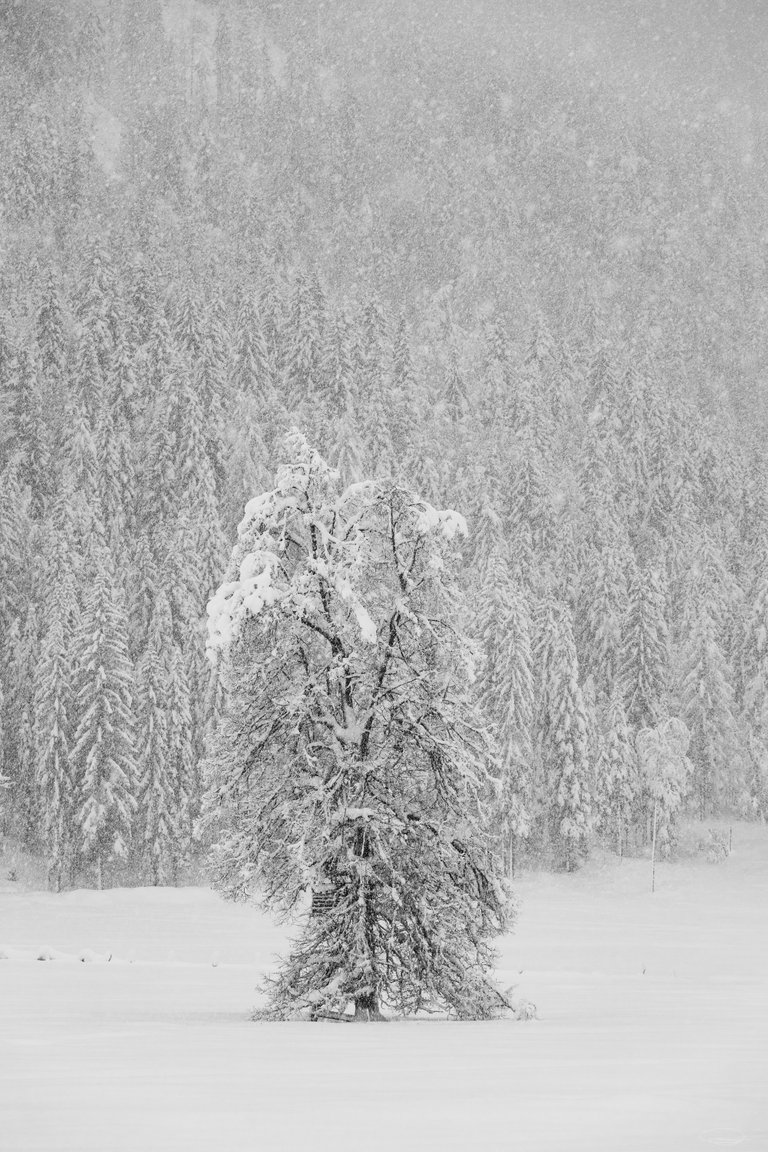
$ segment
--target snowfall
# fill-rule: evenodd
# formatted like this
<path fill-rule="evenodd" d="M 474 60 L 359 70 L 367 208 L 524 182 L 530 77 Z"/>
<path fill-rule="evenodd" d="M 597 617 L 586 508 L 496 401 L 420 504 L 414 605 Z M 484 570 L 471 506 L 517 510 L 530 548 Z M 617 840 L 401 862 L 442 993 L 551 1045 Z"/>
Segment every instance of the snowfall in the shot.
<path fill-rule="evenodd" d="M 515 932 L 501 941 L 498 978 L 537 1009 L 536 1019 L 465 1023 L 434 1019 L 375 1023 L 254 1023 L 258 979 L 285 947 L 289 932 L 255 908 L 226 903 L 206 888 L 84 890 L 55 895 L 0 877 L 0 1144 L 3 1151 L 187 1152 L 300 1152 L 434 1149 L 599 1152 L 685 1152 L 733 1146 L 745 1152 L 768 1151 L 768 828 L 736 824 L 731 856 L 717 864 L 698 856 L 659 866 L 652 895 L 649 861 L 601 854 L 575 875 L 526 872 L 514 883 L 520 904 Z"/>

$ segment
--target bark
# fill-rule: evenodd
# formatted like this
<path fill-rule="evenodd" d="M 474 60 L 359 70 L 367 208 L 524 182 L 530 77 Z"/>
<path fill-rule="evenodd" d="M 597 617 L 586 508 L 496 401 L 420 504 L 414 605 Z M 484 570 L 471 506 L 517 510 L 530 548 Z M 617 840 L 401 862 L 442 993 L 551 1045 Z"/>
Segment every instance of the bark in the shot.
<path fill-rule="evenodd" d="M 386 1018 L 380 1013 L 377 994 L 373 992 L 362 995 L 355 999 L 355 1021 L 382 1021 Z"/>

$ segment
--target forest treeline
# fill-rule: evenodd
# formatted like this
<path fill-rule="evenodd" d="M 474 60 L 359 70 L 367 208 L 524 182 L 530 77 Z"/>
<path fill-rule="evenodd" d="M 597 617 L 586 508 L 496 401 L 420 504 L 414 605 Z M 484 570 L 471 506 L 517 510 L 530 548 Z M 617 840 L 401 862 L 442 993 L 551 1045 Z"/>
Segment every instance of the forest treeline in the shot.
<path fill-rule="evenodd" d="M 382 51 L 348 66 L 354 44 L 317 25 L 314 5 L 266 18 L 257 5 L 161 6 L 148 2 L 105 5 L 22 4 L 4 8 L 0 79 L 4 259 L 0 277 L 0 652 L 3 831 L 48 856 L 53 884 L 138 874 L 159 883 L 181 878 L 195 851 L 206 740 L 220 713 L 220 688 L 205 655 L 205 605 L 221 579 L 245 500 L 270 486 L 284 431 L 296 424 L 347 480 L 393 475 L 439 507 L 456 507 L 469 521 L 463 577 L 473 605 L 480 697 L 507 764 L 506 827 L 514 858 L 541 851 L 570 864 L 600 834 L 622 850 L 643 838 L 654 805 L 668 844 L 681 806 L 701 817 L 727 811 L 764 818 L 768 804 L 768 494 L 759 391 L 763 270 L 748 232 L 761 204 L 750 167 L 730 168 L 727 145 L 705 117 L 687 149 L 674 151 L 661 109 L 616 106 L 574 77 L 569 104 L 558 87 L 533 100 L 523 68 L 503 84 L 496 68 L 475 74 L 470 56 L 391 26 Z M 637 753 L 636 734 L 679 717 L 691 735 L 685 769 L 651 782 Z M 603 250 L 611 213 L 617 238 L 631 237 L 630 216 L 647 238 Z M 523 192 L 504 183 L 513 168 Z"/>

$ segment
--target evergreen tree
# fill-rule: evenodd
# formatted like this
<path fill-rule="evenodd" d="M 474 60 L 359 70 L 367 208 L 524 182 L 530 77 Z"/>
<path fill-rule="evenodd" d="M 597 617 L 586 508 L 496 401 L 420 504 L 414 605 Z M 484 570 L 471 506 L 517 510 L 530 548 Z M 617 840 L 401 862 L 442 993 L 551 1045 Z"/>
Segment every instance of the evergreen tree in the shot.
<path fill-rule="evenodd" d="M 768 764 L 764 751 L 768 743 L 768 566 L 765 562 L 764 549 L 757 551 L 757 561 L 751 590 L 744 615 L 738 655 L 738 698 L 741 703 L 741 714 L 746 727 L 750 762 L 750 793 L 752 809 L 764 818 L 768 813 Z"/>
<path fill-rule="evenodd" d="M 171 625 L 169 608 L 163 592 L 159 591 L 155 598 L 146 647 L 137 664 L 136 679 L 138 688 L 136 714 L 138 738 L 137 753 L 139 808 L 141 815 L 141 854 L 148 862 L 152 883 L 164 884 L 173 875 L 176 797 L 169 753 L 168 727 L 174 718 L 169 714 L 168 683 L 169 674 L 166 652 L 171 642 Z"/>
<path fill-rule="evenodd" d="M 451 537 L 463 525 L 455 513 L 440 513 L 405 489 L 369 482 L 340 492 L 335 475 L 298 433 L 293 433 L 274 490 L 249 502 L 226 581 L 209 606 L 211 647 L 223 657 L 230 704 L 210 770 L 210 805 L 221 810 L 222 831 L 217 856 L 218 885 L 232 896 L 248 896 L 258 881 L 269 905 L 292 907 L 307 888 L 313 891 L 313 911 L 272 985 L 270 1015 L 281 1018 L 305 1009 L 314 1015 L 342 1013 L 353 1003 L 357 1017 L 372 1019 L 387 1005 L 405 1012 L 446 1009 L 461 1017 L 488 1017 L 507 1003 L 489 981 L 490 937 L 506 926 L 506 906 L 483 811 L 498 792 L 481 721 L 468 696 L 468 647 L 460 629 L 463 608 L 448 565 Z"/>
<path fill-rule="evenodd" d="M 568 870 L 574 869 L 586 852 L 589 833 L 592 825 L 592 801 L 589 784 L 591 769 L 588 759 L 588 717 L 578 678 L 578 661 L 569 617 L 566 609 L 559 606 L 552 619 L 551 645 L 547 661 L 544 698 L 546 710 L 542 746 L 549 810 L 550 835 L 560 860 Z"/>
<path fill-rule="evenodd" d="M 76 304 L 76 317 L 81 327 L 81 342 L 84 338 L 92 348 L 102 377 L 107 372 L 117 329 L 115 321 L 115 308 L 116 288 L 114 271 L 104 250 L 95 242 L 90 248 L 89 254 L 78 285 Z"/>
<path fill-rule="evenodd" d="M 658 571 L 649 567 L 634 570 L 629 585 L 629 604 L 624 633 L 619 678 L 630 723 L 637 727 L 654 726 L 663 716 L 668 683 L 669 655 L 669 637 L 665 614 L 665 598 L 661 577 Z"/>
<path fill-rule="evenodd" d="M 187 662 L 178 645 L 172 643 L 167 650 L 167 709 L 168 767 L 173 789 L 173 801 L 171 810 L 173 821 L 173 860 L 175 870 L 188 863 L 192 855 L 196 823 L 200 807 L 200 782 L 197 768 L 204 729 L 201 724 L 206 719 L 209 702 L 201 676 L 195 686 L 195 697 L 193 701 Z"/>
<path fill-rule="evenodd" d="M 90 583 L 84 598 L 81 621 L 74 638 L 73 651 L 75 698 L 74 710 L 75 726 L 72 756 L 78 776 L 78 798 L 76 824 L 83 857 L 95 864 L 97 885 L 102 886 L 104 864 L 127 856 L 136 801 L 135 796 L 136 768 L 134 705 L 134 675 L 128 651 L 126 626 L 111 553 L 98 539 L 91 548 Z"/>
<path fill-rule="evenodd" d="M 10 462 L 0 473 L 0 629 L 6 638 L 9 634 L 11 625 L 26 609 L 26 592 L 29 582 L 31 565 L 30 544 L 33 538 L 33 524 L 30 514 L 30 502 L 29 493 L 23 491 L 18 481 L 18 469 L 15 462 Z"/>
<path fill-rule="evenodd" d="M 18 482 L 29 489 L 31 497 L 31 510 L 36 519 L 41 517 L 47 500 L 51 493 L 51 447 L 49 430 L 44 414 L 43 393 L 38 364 L 31 354 L 24 349 L 18 355 L 13 447 Z"/>
<path fill-rule="evenodd" d="M 67 341 L 64 317 L 58 283 L 52 271 L 48 278 L 36 321 L 36 336 L 41 370 L 45 384 L 46 399 L 50 402 L 60 402 L 62 398 L 61 392 L 66 364 Z"/>
<path fill-rule="evenodd" d="M 598 783 L 602 814 L 602 823 L 606 833 L 616 837 L 617 851 L 622 855 L 638 800 L 640 787 L 637 758 L 632 731 L 629 726 L 619 688 L 614 688 L 605 711 L 601 755 L 598 770 Z"/>
<path fill-rule="evenodd" d="M 479 702 L 493 730 L 501 753 L 504 770 L 504 793 L 501 803 L 501 818 L 506 850 L 513 870 L 517 846 L 529 835 L 533 814 L 533 782 L 531 774 L 534 691 L 530 614 L 528 605 L 521 591 L 510 578 L 507 567 L 500 555 L 496 552 L 490 560 L 482 589 L 477 625 L 485 656 L 479 681 Z"/>
<path fill-rule="evenodd" d="M 637 733 L 636 744 L 640 768 L 649 800 L 649 818 L 652 822 L 656 839 L 662 855 L 668 856 L 674 844 L 677 819 L 689 790 L 692 766 L 687 756 L 690 737 L 686 725 L 676 717 L 661 722 L 653 728 L 644 728 Z"/>
<path fill-rule="evenodd" d="M 551 496 L 548 490 L 540 457 L 532 444 L 524 442 L 519 455 L 514 462 L 511 483 L 508 490 L 509 508 L 509 528 L 513 560 L 517 562 L 521 571 L 525 571 L 527 555 L 532 555 L 540 564 L 553 544 L 555 527 Z"/>
<path fill-rule="evenodd" d="M 681 652 L 680 690 L 680 714 L 690 733 L 689 757 L 693 765 L 693 784 L 700 818 L 704 819 L 725 807 L 738 810 L 744 807 L 743 759 L 740 735 L 736 719 L 731 673 L 718 640 L 716 622 L 707 600 L 698 603 L 689 632 Z"/>
<path fill-rule="evenodd" d="M 38 664 L 40 650 L 39 613 L 34 599 L 28 599 L 23 617 L 13 621 L 6 639 L 8 652 L 5 697 L 4 740 L 3 744 L 4 766 L 2 773 L 7 779 L 16 832 L 28 847 L 37 847 L 37 811 L 35 789 L 35 670 Z"/>
<path fill-rule="evenodd" d="M 35 669 L 35 738 L 36 742 L 35 779 L 37 804 L 41 819 L 41 832 L 48 862 L 49 883 L 53 890 L 60 891 L 65 875 L 70 874 L 74 864 L 74 846 L 72 842 L 72 828 L 75 793 L 71 756 L 72 746 L 72 685 L 73 671 L 71 655 L 68 606 L 53 581 L 51 599 L 44 610 L 44 628 L 39 660 Z M 63 579 L 64 573 L 59 571 L 56 578 Z"/>
<path fill-rule="evenodd" d="M 626 554 L 617 541 L 612 541 L 599 550 L 595 548 L 589 549 L 584 567 L 578 607 L 578 648 L 580 665 L 584 672 L 593 676 L 598 687 L 606 696 L 611 694 L 618 678 L 622 656 L 622 643 L 628 606 L 628 597 L 625 573 L 627 565 Z"/>

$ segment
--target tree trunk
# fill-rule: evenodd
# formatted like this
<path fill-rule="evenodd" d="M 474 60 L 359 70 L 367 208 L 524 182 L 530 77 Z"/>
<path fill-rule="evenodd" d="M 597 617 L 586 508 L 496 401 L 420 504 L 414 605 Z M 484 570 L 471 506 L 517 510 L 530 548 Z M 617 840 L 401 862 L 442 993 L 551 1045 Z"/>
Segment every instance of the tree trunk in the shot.
<path fill-rule="evenodd" d="M 371 992 L 355 998 L 355 1015 L 354 1017 L 356 1021 L 382 1021 L 385 1019 L 379 1010 L 377 993 Z"/>

